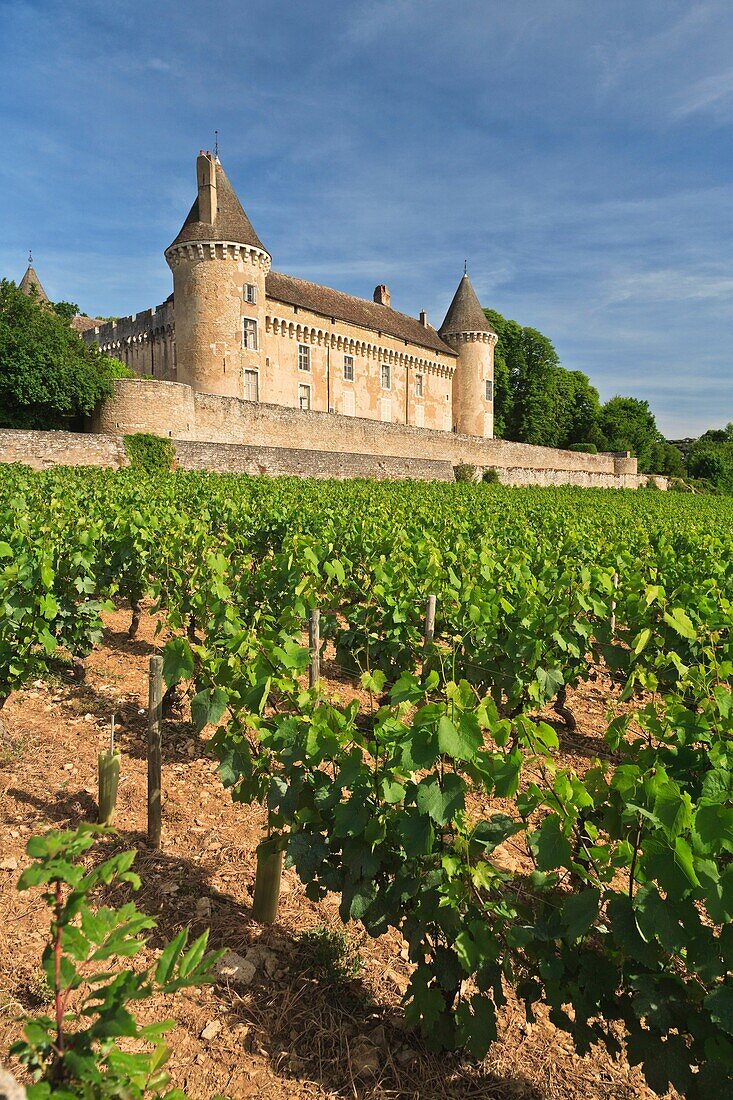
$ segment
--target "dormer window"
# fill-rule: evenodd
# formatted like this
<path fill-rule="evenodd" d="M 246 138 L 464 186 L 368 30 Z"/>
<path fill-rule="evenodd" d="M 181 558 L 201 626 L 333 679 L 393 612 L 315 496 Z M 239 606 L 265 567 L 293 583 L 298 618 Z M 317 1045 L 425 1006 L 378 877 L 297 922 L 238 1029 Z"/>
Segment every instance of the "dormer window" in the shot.
<path fill-rule="evenodd" d="M 255 284 L 248 283 L 244 285 L 244 301 L 248 304 L 256 304 L 257 300 L 257 289 Z"/>

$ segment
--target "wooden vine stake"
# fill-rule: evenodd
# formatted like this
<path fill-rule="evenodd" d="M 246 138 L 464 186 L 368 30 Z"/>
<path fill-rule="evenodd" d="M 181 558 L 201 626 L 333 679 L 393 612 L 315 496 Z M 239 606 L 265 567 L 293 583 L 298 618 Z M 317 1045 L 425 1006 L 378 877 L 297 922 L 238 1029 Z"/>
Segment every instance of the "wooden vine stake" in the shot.
<path fill-rule="evenodd" d="M 255 920 L 269 924 L 275 922 L 279 901 L 284 853 L 280 836 L 263 840 L 257 848 L 257 866 L 252 915 Z"/>
<path fill-rule="evenodd" d="M 162 683 L 163 659 L 159 656 L 150 657 L 149 674 L 148 748 L 148 844 L 154 848 L 160 848 L 161 842 L 161 772 L 162 750 Z"/>
<path fill-rule="evenodd" d="M 617 602 L 615 598 L 611 602 L 611 611 L 610 628 L 612 641 L 616 631 L 616 612 Z M 612 576 L 612 582 L 614 590 L 617 590 L 619 585 L 619 577 L 617 572 L 614 572 Z"/>
<path fill-rule="evenodd" d="M 112 715 L 109 748 L 100 752 L 98 756 L 98 820 L 100 825 L 110 825 L 115 812 L 120 772 L 120 752 L 115 750 L 115 715 Z"/>
<path fill-rule="evenodd" d="M 436 597 L 433 593 L 427 596 L 424 626 L 423 643 L 423 675 L 429 670 L 429 659 L 433 649 L 436 608 Z"/>
<path fill-rule="evenodd" d="M 320 680 L 320 609 L 311 609 L 309 616 L 309 647 L 310 653 L 309 676 L 309 687 L 314 688 Z"/>

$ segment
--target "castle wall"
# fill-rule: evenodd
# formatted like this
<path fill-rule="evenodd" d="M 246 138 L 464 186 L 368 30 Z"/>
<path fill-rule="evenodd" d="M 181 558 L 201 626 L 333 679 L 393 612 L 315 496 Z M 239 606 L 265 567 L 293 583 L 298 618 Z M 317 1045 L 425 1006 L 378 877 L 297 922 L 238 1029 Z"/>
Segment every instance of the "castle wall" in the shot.
<path fill-rule="evenodd" d="M 49 432 L 11 429 L 1 429 L 0 434 L 0 463 L 21 463 L 37 470 L 59 465 L 108 467 L 117 468 L 128 464 L 123 442 L 121 438 L 109 435 L 91 435 L 60 431 Z"/>
<path fill-rule="evenodd" d="M 391 423 L 419 425 L 449 431 L 451 427 L 451 393 L 455 359 L 451 356 L 340 320 L 334 320 L 302 308 L 268 299 L 264 342 L 264 362 L 260 368 L 259 400 L 264 403 L 299 409 L 300 386 L 310 386 L 310 407 L 312 411 L 328 412 Z M 299 345 L 308 348 L 310 371 L 300 370 Z M 345 379 L 344 360 L 347 355 L 353 358 L 353 381 Z M 389 367 L 389 387 L 382 385 L 382 362 Z M 418 393 L 417 375 L 422 377 L 422 395 Z"/>
<path fill-rule="evenodd" d="M 174 440 L 176 465 L 182 469 L 275 476 L 288 475 L 318 478 L 338 478 L 405 479 L 451 481 L 455 475 L 451 461 L 419 457 L 405 458 L 359 453 L 314 450 L 289 447 L 272 447 Z M 39 470 L 58 465 L 106 467 L 116 469 L 129 465 L 122 436 L 13 430 L 0 430 L 0 463 L 20 462 Z M 526 466 L 499 468 L 499 480 L 506 485 L 573 486 L 620 488 L 638 488 L 650 479 L 645 476 L 628 474 L 621 478 L 612 474 L 582 470 L 532 469 Z M 669 481 L 665 478 L 654 476 L 659 488 L 666 489 Z"/>
<path fill-rule="evenodd" d="M 509 484 L 573 484 L 636 488 L 640 483 L 635 459 L 623 455 L 605 454 L 593 455 L 492 439 L 482 439 L 465 435 L 316 411 L 306 411 L 194 392 L 187 385 L 154 382 L 147 380 L 120 380 L 115 383 L 116 397 L 103 405 L 90 424 L 92 431 L 119 434 L 146 431 L 181 441 L 309 452 L 324 452 L 399 459 L 474 465 L 480 470 L 496 467 L 502 480 Z"/>
<path fill-rule="evenodd" d="M 153 309 L 91 328 L 80 335 L 87 344 L 97 343 L 104 354 L 121 361 L 139 376 L 149 376 L 164 380 L 176 381 L 176 357 L 173 301 L 169 300 Z"/>

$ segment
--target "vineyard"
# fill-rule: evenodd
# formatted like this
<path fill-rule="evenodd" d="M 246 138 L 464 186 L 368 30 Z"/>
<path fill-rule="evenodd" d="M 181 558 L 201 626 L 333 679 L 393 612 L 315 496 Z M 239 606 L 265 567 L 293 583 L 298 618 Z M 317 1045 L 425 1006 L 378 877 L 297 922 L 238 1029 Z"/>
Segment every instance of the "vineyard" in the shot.
<path fill-rule="evenodd" d="M 6 702 L 14 692 L 67 671 L 79 681 L 103 634 L 104 616 L 123 616 L 131 640 L 152 609 L 163 665 L 166 708 L 187 716 L 218 763 L 220 797 L 244 816 L 250 806 L 263 808 L 261 843 L 250 854 L 274 905 L 283 861 L 314 904 L 335 896 L 341 921 L 403 949 L 409 974 L 403 998 L 405 1023 L 427 1047 L 481 1061 L 497 1038 L 508 1000 L 522 1004 L 530 1025 L 540 1011 L 584 1054 L 598 1046 L 640 1068 L 649 1091 L 695 1098 L 733 1090 L 733 705 L 733 509 L 726 499 L 643 492 L 504 489 L 499 485 L 324 482 L 227 476 L 4 467 L 0 476 L 0 748 L 15 743 Z M 590 741 L 573 700 L 603 687 L 603 733 Z M 567 744 L 587 744 L 587 753 L 568 757 Z"/>

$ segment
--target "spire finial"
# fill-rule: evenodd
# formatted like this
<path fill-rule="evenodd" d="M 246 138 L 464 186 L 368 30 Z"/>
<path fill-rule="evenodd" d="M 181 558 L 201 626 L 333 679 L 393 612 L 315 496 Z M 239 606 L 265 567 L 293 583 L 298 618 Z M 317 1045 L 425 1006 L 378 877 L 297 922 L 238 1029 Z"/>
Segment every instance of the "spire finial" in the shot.
<path fill-rule="evenodd" d="M 219 139 L 218 141 L 219 134 L 218 130 L 215 130 L 215 160 L 219 163 Z"/>
<path fill-rule="evenodd" d="M 29 249 L 29 253 L 28 260 L 29 265 L 32 265 L 32 250 Z"/>
<path fill-rule="evenodd" d="M 467 260 L 464 260 L 464 276 L 468 275 L 467 274 Z"/>

